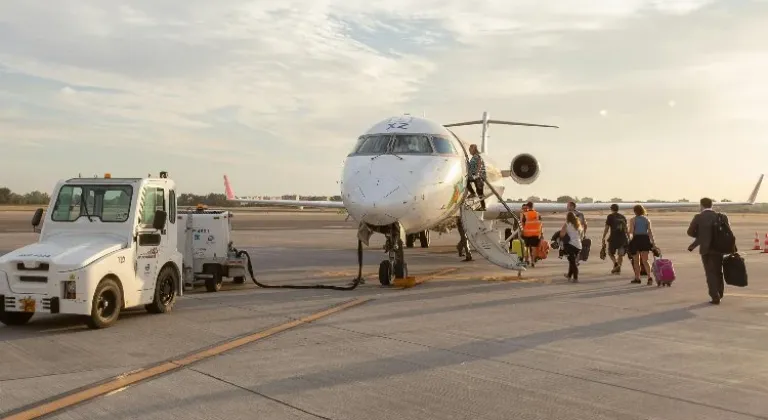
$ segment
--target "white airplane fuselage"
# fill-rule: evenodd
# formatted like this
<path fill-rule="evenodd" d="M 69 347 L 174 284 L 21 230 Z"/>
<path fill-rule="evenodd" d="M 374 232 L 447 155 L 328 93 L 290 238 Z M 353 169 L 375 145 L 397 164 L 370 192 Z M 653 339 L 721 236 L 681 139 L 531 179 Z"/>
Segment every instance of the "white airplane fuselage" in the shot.
<path fill-rule="evenodd" d="M 359 138 L 355 146 L 344 162 L 341 183 L 341 197 L 349 215 L 357 221 L 376 227 L 389 226 L 397 222 L 402 226 L 406 234 L 418 233 L 429 229 L 456 215 L 466 191 L 469 150 L 469 144 L 463 142 L 448 129 L 437 123 L 421 118 L 405 115 L 384 120 L 375 125 Z M 487 179 L 502 196 L 504 190 L 501 171 L 488 157 L 483 155 Z M 486 205 L 497 201 L 494 196 L 486 198 Z M 484 194 L 491 193 L 486 186 Z"/>

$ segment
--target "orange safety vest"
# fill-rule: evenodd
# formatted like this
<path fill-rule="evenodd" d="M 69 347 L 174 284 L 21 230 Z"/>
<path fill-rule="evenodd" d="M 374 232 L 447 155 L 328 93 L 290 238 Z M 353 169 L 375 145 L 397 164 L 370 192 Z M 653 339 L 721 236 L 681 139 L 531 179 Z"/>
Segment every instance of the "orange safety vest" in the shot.
<path fill-rule="evenodd" d="M 524 213 L 525 219 L 525 223 L 523 227 L 523 236 L 528 237 L 540 237 L 542 233 L 542 223 L 539 219 L 539 214 L 534 210 L 530 210 Z"/>

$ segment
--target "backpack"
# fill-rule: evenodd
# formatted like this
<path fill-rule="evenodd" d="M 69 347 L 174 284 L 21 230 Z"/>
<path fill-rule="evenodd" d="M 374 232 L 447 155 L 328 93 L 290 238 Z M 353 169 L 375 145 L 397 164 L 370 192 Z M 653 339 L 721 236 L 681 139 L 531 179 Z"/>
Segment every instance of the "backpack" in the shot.
<path fill-rule="evenodd" d="M 719 212 L 716 215 L 716 219 L 714 225 L 713 224 L 712 240 L 710 244 L 710 249 L 717 252 L 725 254 L 729 254 L 737 252 L 735 237 L 728 223 L 725 215 Z"/>
<path fill-rule="evenodd" d="M 618 223 L 617 224 L 617 230 L 616 228 L 617 233 L 627 234 L 628 231 L 627 220 L 623 215 L 617 215 L 616 219 L 617 219 Z"/>
<path fill-rule="evenodd" d="M 628 233 L 628 222 L 625 216 L 617 213 L 613 218 L 613 222 L 610 226 L 611 230 L 610 240 L 614 241 L 619 238 L 621 238 L 621 245 L 625 244 L 629 242 Z"/>

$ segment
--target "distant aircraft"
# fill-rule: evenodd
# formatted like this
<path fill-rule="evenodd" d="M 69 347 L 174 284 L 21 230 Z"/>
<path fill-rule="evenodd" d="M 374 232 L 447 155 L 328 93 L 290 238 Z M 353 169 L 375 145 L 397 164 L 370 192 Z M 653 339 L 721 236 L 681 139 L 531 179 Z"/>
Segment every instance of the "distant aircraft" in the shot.
<path fill-rule="evenodd" d="M 526 266 L 515 253 L 509 253 L 509 238 L 503 238 L 497 224 L 517 231 L 515 212 L 520 210 L 520 203 L 505 203 L 500 199 L 504 193 L 503 177 L 509 177 L 519 184 L 530 184 L 536 180 L 540 172 L 538 161 L 530 154 L 522 153 L 512 158 L 509 170 L 500 170 L 488 155 L 488 129 L 490 124 L 559 128 L 555 126 L 488 119 L 488 112 L 483 112 L 483 119 L 444 125 L 431 120 L 407 114 L 388 118 L 377 123 L 359 137 L 344 161 L 340 185 L 342 201 L 268 200 L 235 196 L 228 178 L 224 175 L 227 200 L 235 202 L 281 206 L 345 209 L 352 218 L 359 223 L 358 239 L 367 245 L 372 232 L 386 235 L 385 251 L 390 257 L 380 263 L 379 278 L 381 284 L 389 285 L 393 279 L 408 276 L 403 248 L 412 246 L 417 237 L 422 247 L 429 247 L 429 231 L 449 232 L 461 217 L 469 241 L 477 252 L 496 265 L 521 272 Z M 482 134 L 480 148 L 486 167 L 486 211 L 476 211 L 478 199 L 468 199 L 466 190 L 469 155 L 469 143 L 460 139 L 448 127 L 482 125 Z M 621 209 L 630 209 L 638 203 L 649 209 L 674 208 L 697 208 L 699 203 L 679 202 L 617 203 Z M 718 207 L 753 205 L 764 175 L 761 175 L 747 202 L 717 202 Z M 567 212 L 566 203 L 534 203 L 538 212 Z M 579 203 L 580 211 L 609 210 L 611 203 Z"/>

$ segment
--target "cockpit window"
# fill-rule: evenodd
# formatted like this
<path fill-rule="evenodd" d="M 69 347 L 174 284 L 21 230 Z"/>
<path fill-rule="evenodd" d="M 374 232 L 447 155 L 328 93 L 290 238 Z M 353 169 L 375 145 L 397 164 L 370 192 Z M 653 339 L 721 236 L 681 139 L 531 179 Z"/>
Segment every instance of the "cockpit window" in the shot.
<path fill-rule="evenodd" d="M 395 154 L 429 154 L 434 152 L 427 136 L 423 135 L 395 134 L 395 139 L 391 152 Z"/>
<path fill-rule="evenodd" d="M 442 135 L 428 134 L 405 134 L 401 133 L 393 134 L 385 134 L 376 134 L 366 135 L 359 137 L 351 155 L 412 154 L 425 154 L 458 155 L 457 148 L 453 140 Z"/>
<path fill-rule="evenodd" d="M 389 144 L 392 137 L 388 135 L 373 135 L 369 136 L 363 140 L 359 147 L 354 154 L 381 154 L 386 153 Z"/>
<path fill-rule="evenodd" d="M 352 148 L 350 153 L 353 154 L 357 152 L 363 142 L 365 141 L 366 137 L 364 136 L 360 136 L 357 140 L 353 148 Z"/>
<path fill-rule="evenodd" d="M 444 137 L 440 136 L 433 136 L 432 139 L 433 143 L 438 154 L 445 154 L 456 155 L 457 152 L 452 142 L 448 139 Z"/>

